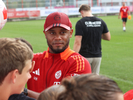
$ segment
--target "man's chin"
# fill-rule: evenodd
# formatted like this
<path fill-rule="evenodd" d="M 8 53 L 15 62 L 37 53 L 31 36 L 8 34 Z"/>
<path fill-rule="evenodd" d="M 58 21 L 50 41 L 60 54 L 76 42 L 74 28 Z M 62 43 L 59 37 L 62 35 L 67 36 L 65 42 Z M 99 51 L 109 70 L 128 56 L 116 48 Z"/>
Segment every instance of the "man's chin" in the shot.
<path fill-rule="evenodd" d="M 64 49 L 60 48 L 57 49 L 57 48 L 53 50 L 51 50 L 55 53 L 60 53 L 64 51 Z"/>
<path fill-rule="evenodd" d="M 53 53 L 60 53 L 64 51 L 68 46 L 69 45 L 64 45 L 66 46 L 55 46 L 51 47 L 49 46 Z"/>

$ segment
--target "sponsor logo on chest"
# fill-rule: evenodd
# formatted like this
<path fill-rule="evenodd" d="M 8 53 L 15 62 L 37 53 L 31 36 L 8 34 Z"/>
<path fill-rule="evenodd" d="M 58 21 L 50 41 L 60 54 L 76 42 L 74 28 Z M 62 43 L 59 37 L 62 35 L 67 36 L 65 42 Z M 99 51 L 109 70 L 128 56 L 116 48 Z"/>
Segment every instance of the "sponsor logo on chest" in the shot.
<path fill-rule="evenodd" d="M 58 79 L 60 78 L 62 74 L 61 70 L 57 71 L 55 74 L 55 78 Z"/>

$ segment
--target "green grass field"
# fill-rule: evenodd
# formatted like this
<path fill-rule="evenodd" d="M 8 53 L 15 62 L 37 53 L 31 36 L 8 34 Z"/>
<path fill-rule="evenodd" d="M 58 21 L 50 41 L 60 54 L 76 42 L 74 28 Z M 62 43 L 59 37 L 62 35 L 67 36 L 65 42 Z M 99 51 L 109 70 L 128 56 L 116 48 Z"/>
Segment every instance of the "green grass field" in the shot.
<path fill-rule="evenodd" d="M 133 15 L 131 20 L 128 20 L 126 30 L 126 32 L 123 32 L 122 29 L 122 21 L 116 16 L 102 16 L 104 17 L 99 17 L 101 18 L 105 21 L 108 27 L 111 34 L 111 41 L 108 41 L 102 40 L 102 60 L 100 74 L 107 76 L 116 81 L 122 90 L 124 92 L 129 91 L 127 90 L 133 89 L 133 75 L 132 77 L 133 71 Z M 0 32 L 0 37 L 19 37 L 23 38 L 27 40 L 32 44 L 34 51 L 35 52 L 33 53 L 42 52 L 45 50 L 47 50 L 47 45 L 44 34 L 43 33 L 43 25 L 45 21 L 46 20 L 29 20 L 31 21 L 12 22 L 7 22 L 3 29 Z M 75 33 L 75 26 L 76 22 L 81 18 L 70 18 L 71 22 L 72 21 L 74 31 Z M 73 50 L 74 37 L 74 33 L 73 36 L 70 41 L 70 46 Z"/>

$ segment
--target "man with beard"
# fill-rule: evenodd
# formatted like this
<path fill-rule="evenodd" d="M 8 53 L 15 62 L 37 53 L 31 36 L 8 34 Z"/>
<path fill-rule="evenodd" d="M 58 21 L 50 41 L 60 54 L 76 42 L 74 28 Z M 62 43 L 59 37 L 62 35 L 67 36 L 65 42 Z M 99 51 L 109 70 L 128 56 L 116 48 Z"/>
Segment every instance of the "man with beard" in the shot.
<path fill-rule="evenodd" d="M 45 51 L 42 53 L 38 53 L 34 55 L 33 61 L 35 61 L 35 65 L 32 74 L 31 72 L 32 78 L 28 81 L 27 85 L 28 89 L 28 95 L 32 97 L 37 98 L 38 94 L 44 90 L 45 89 L 53 85 L 57 85 L 61 83 L 59 82 L 65 77 L 71 77 L 76 75 L 85 74 L 91 73 L 91 68 L 89 63 L 84 57 L 70 49 L 69 44 L 69 42 L 73 32 L 72 25 L 67 15 L 63 13 L 58 12 L 54 12 L 47 16 L 44 26 L 44 31 L 45 37 L 47 41 L 48 47 L 47 51 Z"/>

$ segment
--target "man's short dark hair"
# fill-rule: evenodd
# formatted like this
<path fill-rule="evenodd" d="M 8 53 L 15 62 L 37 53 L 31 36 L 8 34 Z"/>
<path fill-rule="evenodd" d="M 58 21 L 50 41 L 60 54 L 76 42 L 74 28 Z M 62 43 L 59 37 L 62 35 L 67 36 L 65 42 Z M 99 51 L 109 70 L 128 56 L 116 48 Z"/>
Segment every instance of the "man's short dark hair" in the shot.
<path fill-rule="evenodd" d="M 83 11 L 81 10 L 86 11 L 90 11 L 90 6 L 85 4 L 82 4 L 79 9 L 79 12 Z"/>

